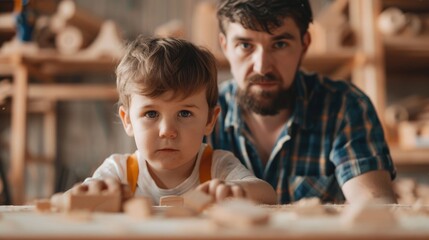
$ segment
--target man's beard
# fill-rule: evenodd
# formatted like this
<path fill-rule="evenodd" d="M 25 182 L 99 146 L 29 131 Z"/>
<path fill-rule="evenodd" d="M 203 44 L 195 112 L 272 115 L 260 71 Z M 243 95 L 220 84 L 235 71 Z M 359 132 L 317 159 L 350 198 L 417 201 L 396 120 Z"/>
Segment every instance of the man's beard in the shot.
<path fill-rule="evenodd" d="M 253 83 L 275 81 L 279 81 L 277 77 L 273 75 L 268 75 L 264 76 L 256 76 L 252 77 L 248 80 L 249 84 L 246 89 L 242 90 L 238 88 L 237 93 L 238 102 L 239 106 L 245 110 L 250 111 L 263 116 L 270 116 L 277 115 L 281 110 L 286 109 L 291 109 L 294 97 L 294 83 L 287 89 L 281 89 L 277 91 L 261 91 L 256 93 L 250 91 L 250 87 L 251 87 Z"/>

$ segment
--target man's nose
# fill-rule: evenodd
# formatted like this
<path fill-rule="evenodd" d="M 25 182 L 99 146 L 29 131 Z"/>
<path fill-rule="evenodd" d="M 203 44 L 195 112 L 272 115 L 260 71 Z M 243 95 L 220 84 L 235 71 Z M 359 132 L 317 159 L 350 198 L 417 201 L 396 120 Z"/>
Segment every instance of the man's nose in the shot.
<path fill-rule="evenodd" d="M 272 70 L 272 57 L 270 53 L 262 48 L 259 48 L 254 52 L 253 57 L 253 71 L 261 75 L 264 75 L 271 72 Z"/>
<path fill-rule="evenodd" d="M 172 121 L 164 119 L 165 120 L 162 120 L 160 124 L 159 135 L 162 138 L 176 138 L 178 133 L 177 130 L 176 124 Z"/>

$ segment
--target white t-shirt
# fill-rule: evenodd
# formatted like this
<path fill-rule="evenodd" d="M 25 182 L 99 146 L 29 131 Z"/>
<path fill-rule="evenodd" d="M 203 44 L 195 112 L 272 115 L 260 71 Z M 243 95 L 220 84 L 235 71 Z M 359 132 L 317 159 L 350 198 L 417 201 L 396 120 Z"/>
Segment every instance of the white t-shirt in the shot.
<path fill-rule="evenodd" d="M 145 159 L 141 159 L 137 149 L 135 153 L 138 159 L 139 171 L 135 196 L 144 196 L 152 198 L 153 202 L 158 206 L 160 197 L 170 195 L 181 195 L 192 189 L 196 188 L 200 184 L 199 175 L 199 168 L 202 154 L 207 144 L 202 144 L 200 148 L 194 168 L 190 176 L 184 181 L 182 183 L 171 189 L 163 189 L 158 187 L 149 173 Z M 211 177 L 226 181 L 246 179 L 258 179 L 245 167 L 239 161 L 231 152 L 220 150 L 214 150 L 212 156 Z M 127 185 L 127 159 L 131 154 L 113 154 L 106 159 L 96 170 L 91 178 L 85 179 L 85 182 L 95 179 L 113 178 Z"/>

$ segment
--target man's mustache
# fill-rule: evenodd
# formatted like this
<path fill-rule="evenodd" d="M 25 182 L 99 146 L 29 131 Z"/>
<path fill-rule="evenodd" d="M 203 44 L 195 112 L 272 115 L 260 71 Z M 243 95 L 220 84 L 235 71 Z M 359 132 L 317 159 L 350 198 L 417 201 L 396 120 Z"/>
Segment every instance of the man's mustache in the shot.
<path fill-rule="evenodd" d="M 279 81 L 278 77 L 273 74 L 266 74 L 264 75 L 255 75 L 248 78 L 248 82 L 252 84 L 264 83 L 268 82 L 272 82 Z"/>

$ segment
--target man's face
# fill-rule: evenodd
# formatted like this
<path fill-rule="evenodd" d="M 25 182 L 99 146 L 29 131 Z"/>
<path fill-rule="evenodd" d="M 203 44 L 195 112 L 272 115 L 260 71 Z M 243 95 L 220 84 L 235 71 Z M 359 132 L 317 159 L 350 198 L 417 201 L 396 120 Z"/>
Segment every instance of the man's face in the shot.
<path fill-rule="evenodd" d="M 223 51 L 230 64 L 232 74 L 238 85 L 238 95 L 241 106 L 256 113 L 263 115 L 274 115 L 278 113 L 280 109 L 289 107 L 288 102 L 292 93 L 291 87 L 302 58 L 310 42 L 310 37 L 308 33 L 302 38 L 298 27 L 292 18 L 285 18 L 282 25 L 276 29 L 272 30 L 272 34 L 246 29 L 239 23 L 227 23 L 225 26 L 225 34 L 220 34 L 220 40 Z"/>

